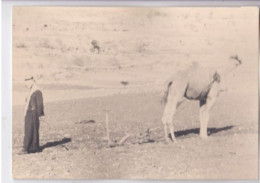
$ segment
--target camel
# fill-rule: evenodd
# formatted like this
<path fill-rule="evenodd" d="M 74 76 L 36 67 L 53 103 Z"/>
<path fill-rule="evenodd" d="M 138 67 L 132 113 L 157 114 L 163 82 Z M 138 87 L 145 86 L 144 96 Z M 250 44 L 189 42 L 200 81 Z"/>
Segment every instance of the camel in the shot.
<path fill-rule="evenodd" d="M 203 67 L 195 63 L 186 69 L 176 72 L 166 83 L 166 88 L 163 99 L 165 106 L 162 117 L 162 121 L 164 128 L 165 138 L 166 142 L 175 142 L 176 140 L 174 133 L 173 119 L 175 114 L 176 110 L 183 101 L 187 99 L 190 100 L 198 100 L 200 107 L 200 137 L 204 139 L 208 137 L 207 130 L 209 115 L 210 111 L 222 90 L 221 89 L 221 83 L 224 78 L 233 70 L 243 63 L 237 56 L 231 56 L 226 67 L 222 72 L 215 69 L 211 69 Z M 168 136 L 168 128 L 169 128 L 171 139 Z"/>

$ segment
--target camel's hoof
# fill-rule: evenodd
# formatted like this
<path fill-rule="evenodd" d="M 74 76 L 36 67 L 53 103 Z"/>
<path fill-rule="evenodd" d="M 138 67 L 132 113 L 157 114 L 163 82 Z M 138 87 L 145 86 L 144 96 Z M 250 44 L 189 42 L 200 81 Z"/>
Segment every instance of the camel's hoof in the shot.
<path fill-rule="evenodd" d="M 172 144 L 176 144 L 178 142 L 175 138 L 173 141 L 172 139 Z"/>
<path fill-rule="evenodd" d="M 203 139 L 207 139 L 209 137 L 206 135 L 201 135 L 199 136 Z"/>
<path fill-rule="evenodd" d="M 163 142 L 165 142 L 165 144 L 171 144 L 173 142 L 169 139 L 167 139 Z"/>
<path fill-rule="evenodd" d="M 166 142 L 166 144 L 170 144 L 177 143 L 177 140 L 176 139 L 170 140 L 172 139 L 167 139 Z"/>

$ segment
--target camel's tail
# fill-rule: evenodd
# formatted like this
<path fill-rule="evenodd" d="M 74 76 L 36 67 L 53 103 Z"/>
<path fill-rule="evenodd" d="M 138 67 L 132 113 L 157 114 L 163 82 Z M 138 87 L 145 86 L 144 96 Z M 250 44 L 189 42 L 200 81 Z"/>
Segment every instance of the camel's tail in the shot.
<path fill-rule="evenodd" d="M 172 81 L 170 81 L 167 85 L 167 87 L 164 93 L 163 97 L 161 101 L 161 103 L 166 104 L 169 92 L 169 90 L 172 84 Z"/>

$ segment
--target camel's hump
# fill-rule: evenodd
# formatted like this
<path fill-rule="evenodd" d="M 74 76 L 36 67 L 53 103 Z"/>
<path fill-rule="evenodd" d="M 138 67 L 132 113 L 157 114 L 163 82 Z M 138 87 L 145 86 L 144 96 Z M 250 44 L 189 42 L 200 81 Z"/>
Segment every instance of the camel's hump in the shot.
<path fill-rule="evenodd" d="M 171 80 L 176 87 L 186 85 L 187 87 L 186 93 L 187 97 L 192 98 L 190 99 L 195 99 L 207 93 L 209 89 L 209 85 L 214 81 L 214 75 L 216 72 L 216 70 L 207 68 L 197 65 L 194 67 L 192 66 L 184 70 L 180 70 L 175 73 Z"/>

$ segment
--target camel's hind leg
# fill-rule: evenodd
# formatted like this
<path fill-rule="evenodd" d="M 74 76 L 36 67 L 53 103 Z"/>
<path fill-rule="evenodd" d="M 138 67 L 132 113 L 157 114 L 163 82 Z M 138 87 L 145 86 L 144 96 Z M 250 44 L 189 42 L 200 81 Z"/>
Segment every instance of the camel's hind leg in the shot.
<path fill-rule="evenodd" d="M 169 138 L 168 137 L 168 133 L 167 129 L 169 128 L 169 129 L 171 136 L 172 141 L 176 141 L 174 133 L 173 118 L 176 111 L 177 106 L 182 102 L 184 98 L 185 86 L 180 87 L 174 86 L 174 84 L 169 88 L 169 92 L 168 94 L 166 103 L 163 114 L 162 118 L 162 122 L 164 126 L 164 130 L 165 138 L 166 142 L 170 142 Z"/>
<path fill-rule="evenodd" d="M 203 138 L 207 138 L 208 135 L 207 130 L 208 123 L 210 111 L 213 106 L 214 105 L 219 94 L 219 85 L 218 83 L 214 83 L 208 94 L 207 99 L 203 100 L 200 100 L 200 137 Z"/>
<path fill-rule="evenodd" d="M 174 102 L 168 102 L 168 104 L 166 104 L 163 115 L 162 120 L 164 127 L 164 133 L 166 142 L 170 143 L 170 140 L 168 136 L 168 129 L 169 127 L 169 131 L 171 135 L 171 139 L 172 141 L 176 141 L 174 133 L 173 119 L 176 109 L 176 105 L 178 105 Z"/>

